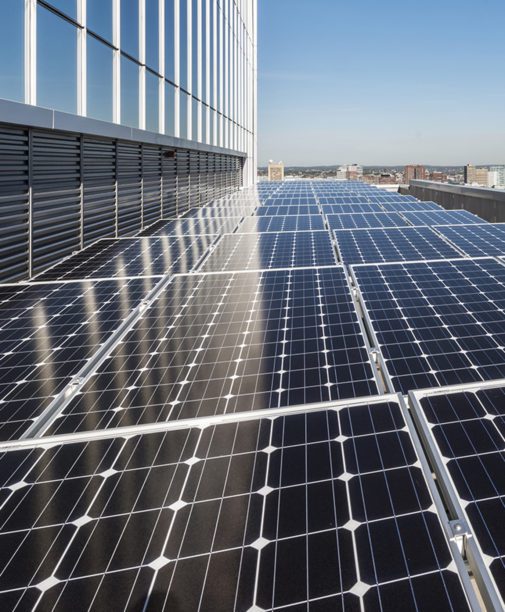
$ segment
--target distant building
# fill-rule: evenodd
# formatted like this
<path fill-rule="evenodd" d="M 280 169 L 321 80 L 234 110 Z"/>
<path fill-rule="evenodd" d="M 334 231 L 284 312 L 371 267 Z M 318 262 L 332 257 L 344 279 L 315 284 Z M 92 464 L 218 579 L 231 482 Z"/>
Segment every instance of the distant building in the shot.
<path fill-rule="evenodd" d="M 488 168 L 477 168 L 471 164 L 467 164 L 464 169 L 464 183 L 470 185 L 475 184 L 483 186 L 488 186 Z"/>
<path fill-rule="evenodd" d="M 421 165 L 406 165 L 404 171 L 404 183 L 409 184 L 411 180 L 425 180 L 427 177 L 427 173 L 425 167 Z"/>
<path fill-rule="evenodd" d="M 284 181 L 284 166 L 283 162 L 275 163 L 272 161 L 270 161 L 268 167 L 268 181 Z"/>
<path fill-rule="evenodd" d="M 439 171 L 432 171 L 429 176 L 430 180 L 438 182 L 445 182 L 449 179 L 448 178 L 447 174 L 444 173 Z"/>
<path fill-rule="evenodd" d="M 489 171 L 488 176 L 488 186 L 491 187 L 501 188 L 505 188 L 505 168 L 504 164 L 499 166 L 492 166 Z"/>
<path fill-rule="evenodd" d="M 361 165 L 355 164 L 351 164 L 349 165 L 344 165 L 339 167 L 337 171 L 337 179 L 344 180 L 360 180 L 363 176 L 363 169 Z"/>

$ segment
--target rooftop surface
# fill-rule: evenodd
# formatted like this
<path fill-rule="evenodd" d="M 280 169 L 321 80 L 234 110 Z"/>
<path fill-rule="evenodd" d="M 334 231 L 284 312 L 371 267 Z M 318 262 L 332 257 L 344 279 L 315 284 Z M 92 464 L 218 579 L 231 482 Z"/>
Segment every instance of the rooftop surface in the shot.
<path fill-rule="evenodd" d="M 32 282 L 0 285 L 0 607 L 7 610 L 112 609 L 184 611 L 351 610 L 479 610 L 479 596 L 491 610 L 503 608 L 505 595 L 505 470 L 505 262 L 505 234 L 501 225 L 489 224 L 465 211 L 446 211 L 439 206 L 353 182 L 303 181 L 259 184 L 177 218 L 161 220 L 134 239 L 101 240 L 40 274 Z"/>

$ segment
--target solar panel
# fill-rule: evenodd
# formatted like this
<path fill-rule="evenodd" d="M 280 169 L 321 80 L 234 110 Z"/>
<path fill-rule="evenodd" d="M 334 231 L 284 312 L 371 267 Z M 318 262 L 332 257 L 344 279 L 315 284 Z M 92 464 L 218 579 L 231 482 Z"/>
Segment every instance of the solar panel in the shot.
<path fill-rule="evenodd" d="M 346 264 L 354 264 L 379 262 L 419 260 L 460 257 L 460 253 L 447 242 L 428 227 L 403 227 L 405 228 L 342 230 L 334 231 L 341 260 Z"/>
<path fill-rule="evenodd" d="M 381 204 L 382 209 L 387 212 L 408 212 L 423 211 L 436 210 L 443 211 L 442 207 L 434 202 L 406 201 L 383 201 Z"/>
<path fill-rule="evenodd" d="M 483 258 L 475 260 L 468 259 L 356 267 L 353 270 L 375 340 L 384 358 L 394 389 L 405 393 L 412 389 L 467 383 L 505 377 L 505 267 L 496 260 Z"/>
<path fill-rule="evenodd" d="M 175 236 L 187 234 L 194 236 L 203 234 L 214 235 L 222 233 L 233 232 L 243 218 L 241 217 L 205 217 L 201 218 L 195 217 L 183 218 L 176 220 L 162 220 L 140 233 L 139 237 L 146 237 L 167 235 L 171 235 Z"/>
<path fill-rule="evenodd" d="M 357 229 L 361 228 L 394 227 L 408 226 L 410 224 L 398 213 L 356 213 L 352 214 L 328 215 L 327 218 L 330 229 Z"/>
<path fill-rule="evenodd" d="M 69 382 L 121 324 L 152 288 L 153 278 L 144 280 L 87 282 L 25 285 L 0 285 L 0 440 L 12 439 L 23 434 L 51 403 L 55 395 L 62 391 Z"/>
<path fill-rule="evenodd" d="M 201 235 L 197 236 L 185 235 L 174 236 L 174 235 L 149 238 L 138 238 L 113 240 L 105 239 L 97 242 L 44 272 L 36 278 L 41 281 L 56 280 L 67 280 L 91 278 L 112 278 L 163 275 L 167 273 L 187 272 L 193 269 L 216 238 L 215 236 Z"/>
<path fill-rule="evenodd" d="M 458 612 L 469 610 L 469 583 L 453 543 L 448 545 L 424 461 L 417 453 L 405 412 L 395 396 L 367 399 L 327 411 L 316 411 L 237 422 L 92 441 L 73 442 L 48 448 L 40 446 L 2 454 L 0 463 L 3 484 L 3 530 L 0 540 L 4 570 L 0 598 L 4 609 L 83 609 L 235 610 L 326 610 L 395 609 L 399 601 L 403 610 L 443 609 Z"/>
<path fill-rule="evenodd" d="M 299 215 L 319 215 L 319 207 L 316 205 L 303 205 L 281 206 L 275 206 L 261 206 L 255 211 L 256 216 L 276 216 Z"/>
<path fill-rule="evenodd" d="M 253 217 L 247 217 L 240 225 L 237 231 L 241 233 L 254 232 L 262 233 L 267 232 L 317 230 L 321 230 L 325 229 L 323 219 L 321 215 L 289 215 L 291 216 Z"/>
<path fill-rule="evenodd" d="M 471 257 L 488 256 L 496 256 L 505 255 L 505 224 L 495 224 L 485 223 L 481 225 L 459 226 L 451 226 L 437 227 L 436 230 L 465 254 Z"/>
<path fill-rule="evenodd" d="M 59 433 L 198 417 L 335 400 L 377 393 L 377 388 L 365 341 L 344 272 L 341 267 L 254 273 L 189 275 L 176 276 L 98 370 L 75 396 L 50 431 Z"/>
<path fill-rule="evenodd" d="M 486 222 L 479 217 L 465 210 L 435 210 L 431 211 L 405 212 L 401 214 L 414 226 L 429 225 L 429 226 L 436 225 L 476 224 L 481 224 Z"/>
<path fill-rule="evenodd" d="M 293 232 L 250 234 L 241 233 L 224 235 L 217 243 L 216 247 L 204 262 L 200 270 L 207 272 L 222 272 L 240 270 L 259 270 L 281 268 L 333 265 L 337 264 L 335 251 L 332 244 L 329 231 L 319 231 L 313 232 Z"/>
<path fill-rule="evenodd" d="M 337 214 L 358 213 L 379 213 L 384 212 L 383 208 L 378 204 L 366 203 L 361 204 L 343 204 L 323 205 L 322 208 L 324 214 L 329 215 Z"/>
<path fill-rule="evenodd" d="M 503 423 L 505 414 L 505 389 L 502 381 L 499 386 L 463 387 L 459 390 L 450 389 L 416 394 L 413 404 L 416 416 L 436 457 L 437 478 L 447 483 L 448 490 L 453 490 L 457 493 L 448 500 L 454 513 L 469 529 L 467 545 L 473 551 L 468 555 L 474 575 L 486 577 L 480 581 L 481 587 L 488 594 L 488 609 L 505 609 L 505 532 L 503 526 L 505 491 L 505 448 Z"/>

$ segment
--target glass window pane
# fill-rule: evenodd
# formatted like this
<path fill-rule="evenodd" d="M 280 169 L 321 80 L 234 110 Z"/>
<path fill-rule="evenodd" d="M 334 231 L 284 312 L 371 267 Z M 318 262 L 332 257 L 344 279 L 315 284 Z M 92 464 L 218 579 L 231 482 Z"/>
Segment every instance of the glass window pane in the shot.
<path fill-rule="evenodd" d="M 47 3 L 69 16 L 75 20 L 77 20 L 77 0 L 46 0 Z"/>
<path fill-rule="evenodd" d="M 87 11 L 86 16 L 88 28 L 110 42 L 112 42 L 112 0 L 87 0 Z"/>
<path fill-rule="evenodd" d="M 154 71 L 159 72 L 159 9 L 158 0 L 147 0 L 145 7 L 146 7 L 146 65 Z"/>
<path fill-rule="evenodd" d="M 39 5 L 37 11 L 37 105 L 71 113 L 77 113 L 77 35 L 76 28 L 67 21 Z"/>
<path fill-rule="evenodd" d="M 139 58 L 139 7 L 138 0 L 121 0 L 120 10 L 121 14 L 120 20 L 121 22 L 121 48 L 123 51 L 136 58 Z"/>
<path fill-rule="evenodd" d="M 112 121 L 113 117 L 113 53 L 112 49 L 92 36 L 88 35 L 87 40 L 87 116 L 106 121 Z"/>
<path fill-rule="evenodd" d="M 175 87 L 171 84 L 167 82 L 165 85 L 165 132 L 167 135 L 174 136 L 175 134 L 175 95 L 176 91 Z"/>
<path fill-rule="evenodd" d="M 207 117 L 208 109 L 207 107 L 202 105 L 201 115 L 202 131 L 202 135 L 201 140 L 203 143 L 207 143 Z"/>
<path fill-rule="evenodd" d="M 187 51 L 188 39 L 188 22 L 187 15 L 188 7 L 187 3 L 191 0 L 180 0 L 180 75 L 179 79 L 181 88 L 188 89 L 188 55 Z"/>
<path fill-rule="evenodd" d="M 0 71 L 0 97 L 21 102 L 24 102 L 24 3 L 17 0 L 1 0 L 0 5 L 0 56 L 2 60 L 2 67 Z"/>
<path fill-rule="evenodd" d="M 139 127 L 139 65 L 123 56 L 121 58 L 121 123 L 133 127 Z"/>
<path fill-rule="evenodd" d="M 189 96 L 184 92 L 180 90 L 180 138 L 188 138 L 188 110 Z"/>
<path fill-rule="evenodd" d="M 191 135 L 192 140 L 198 140 L 198 120 L 200 108 L 200 105 L 196 99 L 192 98 L 192 137 Z"/>
<path fill-rule="evenodd" d="M 191 38 L 192 44 L 192 65 L 191 69 L 192 73 L 192 87 L 191 91 L 193 95 L 198 96 L 198 62 L 199 58 L 198 49 L 199 17 L 198 10 L 199 0 L 192 0 L 192 34 Z"/>
<path fill-rule="evenodd" d="M 174 46 L 175 37 L 174 36 L 174 0 L 166 0 L 165 5 L 165 75 L 168 80 L 175 82 L 174 61 L 175 61 Z"/>
<path fill-rule="evenodd" d="M 159 131 L 159 78 L 151 72 L 146 71 L 146 129 L 150 131 L 157 132 Z"/>

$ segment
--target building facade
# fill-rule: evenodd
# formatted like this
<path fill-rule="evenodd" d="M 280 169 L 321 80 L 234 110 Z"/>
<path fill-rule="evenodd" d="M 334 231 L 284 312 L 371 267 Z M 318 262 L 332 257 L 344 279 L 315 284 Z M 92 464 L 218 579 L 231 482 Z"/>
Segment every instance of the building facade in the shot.
<path fill-rule="evenodd" d="M 476 167 L 471 164 L 467 164 L 464 168 L 464 183 L 470 185 L 474 184 L 487 187 L 489 179 L 488 174 L 488 169 Z"/>
<path fill-rule="evenodd" d="M 268 165 L 268 181 L 284 181 L 284 166 L 283 162 L 275 163 L 271 160 Z"/>
<path fill-rule="evenodd" d="M 40 258 L 32 239 L 48 235 L 55 216 L 68 217 L 70 209 L 76 211 L 55 251 L 60 258 L 100 237 L 131 235 L 158 219 L 175 216 L 240 187 L 256 183 L 256 0 L 1 0 L 0 13 L 0 156 L 15 172 L 0 179 L 0 203 L 8 214 L 7 225 L 18 229 L 8 239 L 12 266 L 8 278 L 26 278 L 54 259 Z M 65 212 L 57 206 L 65 201 Z"/>
<path fill-rule="evenodd" d="M 405 184 L 409 184 L 411 180 L 424 180 L 427 176 L 426 170 L 424 166 L 420 165 L 406 165 L 404 171 L 404 180 Z"/>

